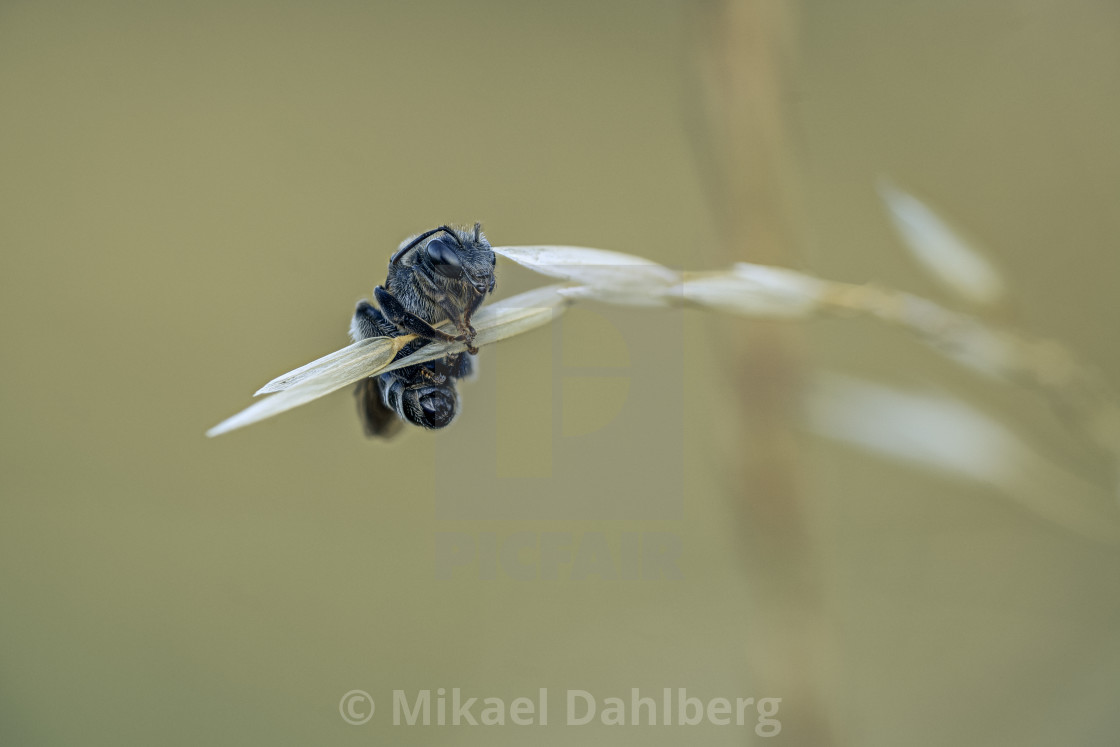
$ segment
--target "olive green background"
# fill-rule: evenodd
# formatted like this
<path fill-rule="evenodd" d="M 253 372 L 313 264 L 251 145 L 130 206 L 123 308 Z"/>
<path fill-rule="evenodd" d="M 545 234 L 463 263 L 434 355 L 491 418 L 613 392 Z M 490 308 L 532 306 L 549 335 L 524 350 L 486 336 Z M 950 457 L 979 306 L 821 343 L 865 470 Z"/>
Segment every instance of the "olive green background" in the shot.
<path fill-rule="evenodd" d="M 213 441 L 201 435 L 272 377 L 343 345 L 351 307 L 384 277 L 385 258 L 403 237 L 445 221 L 483 220 L 494 244 L 571 243 L 628 251 L 689 270 L 718 267 L 717 230 L 683 110 L 694 82 L 683 27 L 686 2 L 0 2 L 0 324 L 3 328 L 0 502 L 0 744 L 744 744 L 756 739 L 748 727 L 562 727 L 563 689 L 587 689 L 600 699 L 681 686 L 701 697 L 763 697 L 747 644 L 757 604 L 734 518 L 737 434 L 729 377 L 712 345 L 747 322 L 719 323 L 697 313 L 575 310 L 566 333 L 542 330 L 482 351 L 480 381 L 463 386 L 464 414 L 446 433 L 409 433 L 390 446 L 364 441 L 346 392 Z M 884 172 L 984 240 L 1016 293 L 1016 321 L 1029 331 L 1059 339 L 1119 381 L 1120 255 L 1120 5 L 1097 1 L 906 2 L 803 2 L 797 72 L 787 105 L 802 174 L 806 268 L 828 278 L 885 284 L 941 298 L 892 235 L 872 186 Z M 1108 744 L 1117 730 L 1120 658 L 1117 553 L 1034 518 L 997 489 L 918 470 L 805 435 L 802 479 L 808 518 L 823 562 L 837 677 L 825 686 L 840 744 Z M 1038 449 L 1099 474 L 1097 465 L 1034 396 L 963 372 L 901 333 L 864 321 L 829 320 L 805 326 L 810 364 L 905 386 L 943 388 L 1004 419 Z M 627 535 L 676 538 L 680 578 L 574 578 L 569 564 L 526 580 L 458 568 L 442 579 L 436 554 L 441 536 L 600 538 L 619 553 Z M 442 687 L 508 700 L 550 687 L 553 725 L 541 727 L 392 727 L 390 691 Z M 462 518 L 447 510 L 458 490 L 469 505 L 501 479 L 521 479 L 536 506 L 564 506 L 575 473 L 600 501 L 634 507 L 620 517 Z M 665 422 L 626 415 L 626 379 L 665 390 Z M 587 468 L 565 440 L 601 426 L 609 444 L 639 443 Z M 338 716 L 339 697 L 358 687 L 379 701 L 371 723 L 350 727 Z M 501 296 L 540 281 L 500 262 Z M 795 743 L 797 703 L 783 701 L 783 742 Z M 642 476 L 654 461 L 672 477 L 651 486 Z M 651 490 L 676 513 L 644 513 Z M 634 366 L 665 353 L 676 365 Z"/>

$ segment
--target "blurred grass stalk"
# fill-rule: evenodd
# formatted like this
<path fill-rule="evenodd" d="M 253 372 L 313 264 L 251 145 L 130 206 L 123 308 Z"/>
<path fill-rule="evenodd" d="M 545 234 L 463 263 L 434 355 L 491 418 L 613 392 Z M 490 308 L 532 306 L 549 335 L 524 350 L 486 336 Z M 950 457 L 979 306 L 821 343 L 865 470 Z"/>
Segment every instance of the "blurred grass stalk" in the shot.
<path fill-rule="evenodd" d="M 820 561 L 804 508 L 795 428 L 804 405 L 809 430 L 889 457 L 902 459 L 998 486 L 1031 512 L 1093 539 L 1114 542 L 1120 537 L 1114 502 L 1102 501 L 1099 487 L 1035 452 L 1009 428 L 957 398 L 936 394 L 903 392 L 838 376 L 807 375 L 799 325 L 753 320 L 734 334 L 720 334 L 713 347 L 725 355 L 745 432 L 739 453 L 726 454 L 741 523 L 740 534 L 758 613 L 746 627 L 747 658 L 759 691 L 784 698 L 786 742 L 817 746 L 847 742 L 843 704 L 828 694 L 841 692 L 842 651 L 835 618 L 829 609 Z M 761 279 L 762 287 L 791 289 L 790 299 L 807 292 L 814 310 L 865 314 L 915 332 L 946 356 L 996 380 L 1028 385 L 1048 397 L 1058 413 L 1115 465 L 1120 462 L 1120 406 L 1100 372 L 1077 363 L 1061 344 L 1033 339 L 901 291 L 820 281 L 779 269 L 796 264 L 800 243 L 799 174 L 784 105 L 797 58 L 798 4 L 781 0 L 710 0 L 692 7 L 690 46 L 696 74 L 685 106 L 710 199 L 721 224 L 725 257 L 756 263 L 735 265 L 740 276 Z M 950 291 L 992 319 L 1006 313 L 1004 282 L 982 253 L 918 201 L 884 180 L 878 186 L 890 217 L 914 258 Z M 757 301 L 732 286 L 726 273 L 686 278 L 684 298 L 704 297 L 706 306 L 732 311 L 758 317 Z M 788 318 L 797 317 L 796 304 L 787 306 Z"/>
<path fill-rule="evenodd" d="M 795 325 L 753 320 L 744 333 L 720 338 L 740 341 L 737 349 L 726 351 L 745 435 L 739 453 L 729 454 L 728 470 L 738 470 L 736 505 L 749 578 L 755 585 L 757 615 L 745 627 L 747 657 L 759 691 L 783 697 L 788 727 L 782 736 L 789 743 L 822 747 L 839 741 L 838 704 L 826 694 L 843 691 L 837 684 L 835 621 L 828 611 L 815 544 L 805 517 L 799 477 L 799 453 L 794 428 L 799 416 L 804 356 L 800 330 Z M 691 44 L 696 76 L 690 83 L 698 98 L 686 103 L 685 110 L 700 116 L 693 124 L 694 140 L 712 203 L 720 219 L 726 254 L 731 258 L 769 265 L 790 265 L 800 243 L 797 234 L 799 207 L 796 169 L 783 100 L 794 69 L 798 28 L 797 4 L 780 0 L 712 0 L 693 6 Z"/>

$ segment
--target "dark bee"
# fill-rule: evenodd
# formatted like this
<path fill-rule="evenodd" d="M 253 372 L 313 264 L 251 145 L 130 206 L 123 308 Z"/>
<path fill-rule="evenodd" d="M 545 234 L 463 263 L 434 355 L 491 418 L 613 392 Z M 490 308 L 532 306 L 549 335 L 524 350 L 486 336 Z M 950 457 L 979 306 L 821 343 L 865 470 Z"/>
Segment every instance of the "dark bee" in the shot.
<path fill-rule="evenodd" d="M 475 330 L 470 324 L 471 317 L 494 287 L 495 256 L 478 223 L 472 230 L 442 226 L 406 240 L 391 257 L 385 287 L 377 286 L 373 292 L 380 309 L 364 301 L 359 303 L 352 320 L 350 334 L 355 341 L 372 337 L 399 336 L 412 333 L 420 336 L 398 352 L 394 360 L 405 357 L 433 341 L 467 342 L 469 356 L 457 352 L 436 360 L 377 375 L 359 382 L 355 390 L 360 417 L 367 435 L 388 437 L 398 432 L 403 421 L 431 429 L 447 427 L 458 413 L 459 401 L 454 381 L 472 374 Z M 444 319 L 452 320 L 459 334 L 454 336 L 433 327 Z"/>

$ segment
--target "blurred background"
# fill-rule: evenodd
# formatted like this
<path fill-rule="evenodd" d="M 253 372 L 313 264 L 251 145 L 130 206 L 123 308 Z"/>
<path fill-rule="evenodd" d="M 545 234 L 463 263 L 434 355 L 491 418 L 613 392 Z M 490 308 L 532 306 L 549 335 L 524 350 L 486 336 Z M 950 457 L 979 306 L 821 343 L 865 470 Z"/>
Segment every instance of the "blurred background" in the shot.
<path fill-rule="evenodd" d="M 1120 5 L 1100 0 L 988 2 L 340 2 L 5 2 L 0 5 L 0 159 L 3 361 L 0 488 L 0 744 L 681 744 L 1112 744 L 1120 722 L 1118 547 L 1043 519 L 999 486 L 881 458 L 808 433 L 797 422 L 799 388 L 821 370 L 957 397 L 1003 425 L 1107 497 L 1107 467 L 1034 394 L 967 372 L 902 332 L 859 318 L 768 325 L 694 312 L 577 307 L 560 323 L 482 350 L 478 381 L 462 385 L 463 413 L 444 433 L 409 432 L 391 444 L 365 441 L 346 392 L 212 441 L 202 435 L 274 376 L 343 346 L 353 304 L 383 280 L 388 256 L 402 238 L 444 222 L 482 222 L 494 244 L 580 244 L 639 254 L 680 269 L 717 269 L 737 260 L 782 264 L 841 281 L 878 283 L 952 302 L 900 248 L 873 187 L 885 173 L 983 241 L 1015 296 L 997 320 L 1063 342 L 1116 385 L 1120 218 Z M 781 697 L 781 735 L 765 740 L 745 726 L 564 726 L 564 690 L 629 699 L 632 687 L 657 699 L 666 687 L 700 698 Z M 394 727 L 391 692 L 460 687 L 468 698 L 550 695 L 548 726 Z M 353 727 L 340 716 L 340 697 L 358 688 L 378 702 L 370 723 Z M 545 281 L 499 262 L 499 297 Z"/>

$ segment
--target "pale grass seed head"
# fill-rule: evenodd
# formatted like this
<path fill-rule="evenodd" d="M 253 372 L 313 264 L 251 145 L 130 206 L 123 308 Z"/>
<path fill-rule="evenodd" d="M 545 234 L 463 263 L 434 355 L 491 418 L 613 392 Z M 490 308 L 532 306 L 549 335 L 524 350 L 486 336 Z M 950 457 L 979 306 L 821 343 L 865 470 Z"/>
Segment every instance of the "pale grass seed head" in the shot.
<path fill-rule="evenodd" d="M 949 358 L 1004 382 L 1031 384 L 1075 413 L 1071 422 L 1120 465 L 1120 408 L 1108 387 L 1082 385 L 1100 378 L 1092 369 L 1081 366 L 1056 343 L 1045 344 L 917 296 L 892 289 L 835 282 L 787 268 L 741 263 L 722 271 L 680 272 L 635 255 L 585 247 L 537 245 L 492 248 L 498 256 L 560 281 L 482 307 L 473 318 L 479 348 L 519 335 L 552 322 L 571 304 L 592 301 L 649 308 L 684 307 L 753 318 L 797 321 L 828 313 L 861 314 L 908 329 Z M 1079 497 L 1056 503 L 1046 491 L 1060 485 L 1083 497 L 1093 488 L 1029 449 L 1007 427 L 958 398 L 893 391 L 872 382 L 820 377 L 806 397 L 807 427 L 813 432 L 884 456 L 997 486 L 1017 498 L 1024 508 L 1081 533 L 1120 539 L 1115 515 L 1088 509 Z M 266 397 L 207 431 L 211 437 L 269 418 L 371 376 L 465 350 L 465 344 L 433 342 L 396 363 L 393 358 L 413 336 L 361 340 L 276 378 L 256 392 Z M 1005 282 L 982 252 L 917 199 L 884 180 L 878 187 L 893 223 L 909 252 L 937 279 L 958 296 L 976 304 L 997 304 L 1005 294 Z M 1067 361 L 1063 376 L 1054 376 L 1053 349 Z"/>

